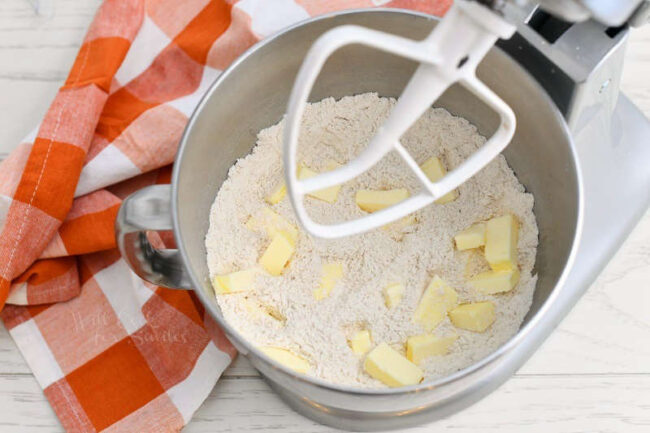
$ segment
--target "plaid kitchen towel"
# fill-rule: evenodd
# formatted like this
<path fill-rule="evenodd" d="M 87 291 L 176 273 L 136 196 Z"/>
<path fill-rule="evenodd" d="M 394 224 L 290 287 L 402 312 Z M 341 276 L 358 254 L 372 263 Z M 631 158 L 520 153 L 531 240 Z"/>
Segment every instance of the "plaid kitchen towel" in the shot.
<path fill-rule="evenodd" d="M 66 80 L 39 127 L 0 166 L 0 307 L 3 320 L 66 430 L 75 432 L 106 431 L 116 432 L 177 431 L 188 422 L 236 352 L 191 292 L 169 290 L 151 285 L 134 276 L 116 250 L 113 225 L 122 198 L 145 185 L 170 182 L 170 168 L 182 130 L 200 97 L 224 68 L 250 45 L 282 28 L 313 15 L 339 9 L 380 5 L 416 9 L 441 16 L 448 8 L 452 0 L 106 0 L 99 9 Z M 169 244 L 169 235 L 156 237 L 159 244 Z"/>

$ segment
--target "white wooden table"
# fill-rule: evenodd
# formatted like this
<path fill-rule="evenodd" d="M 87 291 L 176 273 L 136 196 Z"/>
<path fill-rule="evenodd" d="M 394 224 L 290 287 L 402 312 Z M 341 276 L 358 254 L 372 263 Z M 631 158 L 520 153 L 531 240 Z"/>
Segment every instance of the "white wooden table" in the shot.
<path fill-rule="evenodd" d="M 647 213 L 623 247 L 583 298 L 548 340 L 516 375 L 492 395 L 470 408 L 443 421 L 411 430 L 420 432 L 448 429 L 458 432 L 650 432 L 650 213 Z M 56 15 L 49 18 L 35 16 L 28 0 L 1 0 L 0 8 L 0 156 L 10 150 L 37 124 L 66 74 L 80 42 L 98 4 L 98 0 L 55 0 Z M 320 432 L 329 430 L 294 413 L 278 399 L 245 359 L 239 358 L 225 374 L 186 429 L 190 432 L 281 430 L 291 432 Z M 27 366 L 4 328 L 0 324 L 0 432 L 61 432 L 61 427 Z M 624 90 L 650 117 L 650 25 L 632 33 L 623 83 Z"/>

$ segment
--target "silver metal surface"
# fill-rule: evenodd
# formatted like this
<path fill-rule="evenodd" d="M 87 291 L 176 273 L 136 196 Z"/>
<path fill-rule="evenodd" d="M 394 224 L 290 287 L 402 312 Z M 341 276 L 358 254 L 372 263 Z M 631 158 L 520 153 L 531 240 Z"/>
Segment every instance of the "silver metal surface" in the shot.
<path fill-rule="evenodd" d="M 597 112 L 591 127 L 576 132 L 577 146 L 572 145 L 568 130 L 556 107 L 532 77 L 501 51 L 494 49 L 482 63 L 477 74 L 517 112 L 518 128 L 513 142 L 504 154 L 523 184 L 534 194 L 540 237 L 536 268 L 539 279 L 531 309 L 518 334 L 493 354 L 454 375 L 412 387 L 372 390 L 333 385 L 292 372 L 270 360 L 249 344 L 224 320 L 210 287 L 204 241 L 211 204 L 232 163 L 252 150 L 257 131 L 280 120 L 285 110 L 289 91 L 306 49 L 316 37 L 335 25 L 358 24 L 418 39 L 428 34 L 435 22 L 427 16 L 401 12 L 376 10 L 341 14 L 313 20 L 267 40 L 245 53 L 216 81 L 197 108 L 183 136 L 173 174 L 171 208 L 174 231 L 184 265 L 198 297 L 242 354 L 248 357 L 280 395 L 299 412 L 328 425 L 350 430 L 377 430 L 397 428 L 441 418 L 474 403 L 504 382 L 539 346 L 592 281 L 649 204 L 650 128 L 646 119 L 624 98 L 619 98 L 612 128 L 605 130 L 604 109 Z M 384 96 L 397 96 L 416 66 L 406 60 L 351 46 L 341 51 L 327 63 L 312 93 L 312 100 L 375 91 Z M 170 211 L 163 207 L 168 193 L 161 187 L 126 200 L 119 224 L 126 224 L 125 233 L 168 228 Z M 482 134 L 490 135 L 497 123 L 496 115 L 462 89 L 455 86 L 444 94 L 438 104 L 474 123 Z M 587 179 L 586 239 L 580 243 L 581 254 L 569 276 L 568 270 L 575 255 L 582 224 L 582 181 L 576 148 L 580 153 Z M 120 241 L 130 263 L 138 269 L 138 259 L 156 263 L 155 255 L 140 253 L 142 239 Z M 159 277 L 150 263 L 138 275 Z M 138 218 L 149 215 L 149 222 Z M 178 266 L 178 255 L 171 264 Z"/>
<path fill-rule="evenodd" d="M 626 22 L 644 0 L 537 0 L 545 9 L 566 20 L 574 22 L 583 21 L 591 18 L 610 26 L 617 26 Z"/>
<path fill-rule="evenodd" d="M 177 249 L 157 249 L 152 246 L 146 235 L 146 231 L 158 231 L 171 230 L 173 226 L 171 214 L 171 197 L 169 185 L 155 185 L 140 190 L 130 195 L 123 203 L 119 210 L 115 223 L 117 244 L 122 256 L 138 276 L 154 284 L 170 288 L 191 289 L 192 286 Z"/>
<path fill-rule="evenodd" d="M 579 296 L 599 274 L 646 211 L 650 205 L 650 122 L 638 108 L 633 105 L 625 95 L 621 95 L 613 115 L 607 119 L 604 112 L 594 118 L 589 127 L 574 133 L 574 138 L 584 176 L 585 212 L 583 234 L 579 247 L 578 255 L 567 284 L 574 284 L 580 291 Z"/>
<path fill-rule="evenodd" d="M 535 76 L 559 107 L 573 131 L 582 128 L 598 115 L 597 111 L 603 110 L 607 112 L 606 117 L 611 117 L 617 102 L 628 30 L 622 29 L 616 32 L 609 31 L 607 26 L 592 20 L 573 24 L 554 41 L 550 42 L 529 25 L 531 17 L 535 9 L 510 8 L 506 8 L 506 15 L 517 24 L 517 34 L 509 40 L 499 42 L 499 46 L 507 52 Z"/>
<path fill-rule="evenodd" d="M 639 27 L 648 24 L 650 21 L 650 0 L 646 0 L 639 6 L 632 16 L 629 21 L 629 25 L 632 27 Z"/>

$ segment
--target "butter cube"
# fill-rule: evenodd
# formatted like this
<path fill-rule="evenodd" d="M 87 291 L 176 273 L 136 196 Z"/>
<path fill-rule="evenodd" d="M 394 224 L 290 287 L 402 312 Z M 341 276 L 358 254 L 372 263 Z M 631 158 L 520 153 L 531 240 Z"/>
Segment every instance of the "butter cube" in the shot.
<path fill-rule="evenodd" d="M 341 263 L 334 262 L 336 263 L 327 263 L 322 265 L 322 275 L 319 287 L 314 290 L 313 294 L 316 300 L 321 300 L 328 296 L 336 284 L 343 276 L 343 267 Z"/>
<path fill-rule="evenodd" d="M 415 364 L 419 364 L 424 360 L 430 357 L 438 355 L 445 355 L 448 351 L 449 347 L 455 342 L 458 337 L 457 335 L 443 337 L 439 337 L 429 334 L 425 334 L 407 338 L 407 358 Z"/>
<path fill-rule="evenodd" d="M 385 287 L 384 290 L 385 303 L 387 308 L 391 309 L 398 305 L 401 301 L 405 288 L 401 283 L 391 283 Z"/>
<path fill-rule="evenodd" d="M 253 269 L 248 269 L 214 277 L 213 282 L 213 287 L 215 291 L 215 294 L 229 294 L 251 290 L 254 282 L 255 270 Z"/>
<path fill-rule="evenodd" d="M 298 229 L 283 217 L 271 209 L 269 208 L 264 208 L 262 214 L 263 222 L 264 220 L 263 226 L 268 236 L 272 239 L 279 231 L 285 232 L 290 237 L 294 244 L 298 236 Z"/>
<path fill-rule="evenodd" d="M 259 261 L 269 274 L 277 276 L 281 274 L 294 251 L 295 251 L 295 246 L 294 242 L 289 235 L 285 232 L 280 231 L 275 234 L 270 244 L 265 251 Z"/>
<path fill-rule="evenodd" d="M 299 373 L 305 373 L 310 369 L 310 365 L 308 361 L 286 349 L 277 347 L 268 346 L 260 348 L 263 353 L 275 361 Z"/>
<path fill-rule="evenodd" d="M 370 349 L 371 345 L 371 338 L 369 330 L 363 330 L 358 332 L 349 340 L 349 344 L 353 352 L 358 355 L 362 355 L 366 353 Z"/>
<path fill-rule="evenodd" d="M 396 387 L 412 385 L 420 383 L 423 377 L 423 372 L 420 368 L 393 349 L 387 344 L 383 342 L 371 351 L 367 356 L 364 362 L 364 368 L 367 373 L 374 378 L 379 380 L 390 387 Z"/>
<path fill-rule="evenodd" d="M 485 245 L 486 239 L 486 223 L 477 223 L 458 233 L 454 238 L 457 249 L 461 251 L 476 248 Z"/>
<path fill-rule="evenodd" d="M 409 194 L 408 190 L 403 188 L 398 189 L 386 190 L 360 190 L 356 192 L 355 200 L 358 206 L 363 210 L 369 212 L 374 212 L 391 206 L 408 198 Z"/>
<path fill-rule="evenodd" d="M 431 157 L 420 166 L 422 170 L 431 182 L 435 182 L 441 179 L 446 174 L 446 170 L 439 159 L 436 157 Z M 444 204 L 453 201 L 457 198 L 458 194 L 456 190 L 453 190 L 436 200 L 435 203 Z"/>
<path fill-rule="evenodd" d="M 507 215 L 491 219 L 486 224 L 486 234 L 485 257 L 492 269 L 495 270 L 514 269 L 517 264 L 518 223 L 513 215 Z"/>
<path fill-rule="evenodd" d="M 269 204 L 276 204 L 280 202 L 286 195 L 286 186 L 284 182 L 282 182 L 275 187 L 265 199 Z"/>
<path fill-rule="evenodd" d="M 317 199 L 319 199 L 329 203 L 334 203 L 336 202 L 341 185 L 335 185 L 330 187 L 310 193 L 308 195 Z M 305 179 L 313 177 L 317 175 L 318 173 L 304 166 L 300 166 L 298 169 L 298 179 Z"/>
<path fill-rule="evenodd" d="M 477 332 L 484 332 L 495 320 L 495 306 L 492 302 L 486 301 L 487 302 L 482 302 L 463 304 L 450 311 L 449 316 L 451 321 L 456 327 Z"/>
<path fill-rule="evenodd" d="M 487 271 L 470 278 L 469 283 L 470 286 L 484 294 L 493 294 L 507 292 L 513 289 L 518 282 L 520 277 L 519 270 L 517 268 L 510 270 Z"/>
<path fill-rule="evenodd" d="M 283 217 L 271 209 L 269 208 L 264 208 L 261 213 L 255 216 L 252 216 L 246 221 L 245 226 L 252 231 L 258 231 L 263 229 L 270 238 L 274 238 L 275 234 L 281 231 L 286 233 L 295 244 L 298 236 L 298 229 Z"/>
<path fill-rule="evenodd" d="M 424 292 L 416 309 L 414 315 L 414 320 L 429 332 L 435 329 L 446 316 L 448 311 L 455 307 L 458 301 L 458 296 L 454 289 L 438 276 L 434 276 L 429 285 Z"/>

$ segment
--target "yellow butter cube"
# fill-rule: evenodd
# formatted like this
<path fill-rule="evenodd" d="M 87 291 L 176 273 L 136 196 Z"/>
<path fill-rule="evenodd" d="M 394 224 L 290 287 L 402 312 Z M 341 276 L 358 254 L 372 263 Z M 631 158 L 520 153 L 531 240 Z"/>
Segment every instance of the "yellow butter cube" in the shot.
<path fill-rule="evenodd" d="M 362 355 L 366 353 L 370 348 L 372 343 L 371 341 L 370 330 L 363 330 L 358 332 L 349 340 L 349 344 L 353 352 L 358 355 Z"/>
<path fill-rule="evenodd" d="M 422 170 L 431 182 L 435 182 L 441 179 L 446 174 L 446 170 L 439 159 L 436 157 L 431 157 L 420 166 Z M 444 204 L 453 201 L 457 198 L 458 194 L 456 190 L 453 190 L 436 200 L 435 203 Z"/>
<path fill-rule="evenodd" d="M 280 231 L 275 234 L 270 244 L 260 258 L 259 262 L 269 274 L 277 276 L 281 274 L 290 258 L 295 250 L 294 242 L 288 234 Z"/>
<path fill-rule="evenodd" d="M 308 195 L 315 198 L 325 201 L 329 203 L 334 203 L 336 202 L 341 185 L 336 185 L 327 188 L 310 193 Z M 298 171 L 297 177 L 302 180 L 316 176 L 318 173 L 304 166 L 299 166 Z"/>
<path fill-rule="evenodd" d="M 422 326 L 426 331 L 431 331 L 438 326 L 441 321 L 446 317 L 448 311 L 455 307 L 458 301 L 458 296 L 455 290 L 448 285 L 444 280 L 435 275 L 429 285 L 424 292 L 416 309 L 414 315 L 414 320 Z"/>
<path fill-rule="evenodd" d="M 443 337 L 439 337 L 429 334 L 425 334 L 407 338 L 407 359 L 408 359 L 416 364 L 420 364 L 424 360 L 430 357 L 440 355 L 445 355 L 448 351 L 449 347 L 455 342 L 458 337 L 457 335 Z"/>
<path fill-rule="evenodd" d="M 486 223 L 486 234 L 485 257 L 492 269 L 494 270 L 515 269 L 517 262 L 518 224 L 516 218 L 512 215 L 508 214 L 500 217 L 493 218 Z"/>
<path fill-rule="evenodd" d="M 323 278 L 320 283 L 318 288 L 313 290 L 313 295 L 315 299 L 319 301 L 324 299 L 329 296 L 330 293 L 336 284 L 336 280 L 329 279 Z"/>
<path fill-rule="evenodd" d="M 374 378 L 379 380 L 390 387 L 396 387 L 412 385 L 420 383 L 423 377 L 423 371 L 417 366 L 393 349 L 387 344 L 383 342 L 371 351 L 367 356 L 364 362 L 364 368 L 367 373 Z"/>
<path fill-rule="evenodd" d="M 496 317 L 495 310 L 495 306 L 492 302 L 486 301 L 487 302 L 482 302 L 463 304 L 450 311 L 449 316 L 451 321 L 456 327 L 477 332 L 483 332 L 494 322 Z"/>
<path fill-rule="evenodd" d="M 519 271 L 516 267 L 515 269 L 509 270 L 489 271 L 481 273 L 473 277 L 469 281 L 469 285 L 484 294 L 493 294 L 507 292 L 511 290 L 515 287 L 519 280 L 520 275 Z"/>
<path fill-rule="evenodd" d="M 252 289 L 255 277 L 255 269 L 248 269 L 214 277 L 213 282 L 213 287 L 216 294 L 228 294 L 246 291 Z"/>
<path fill-rule="evenodd" d="M 299 373 L 306 373 L 310 369 L 310 365 L 308 361 L 286 349 L 277 347 L 268 346 L 260 348 L 262 352 L 275 361 Z"/>
<path fill-rule="evenodd" d="M 286 186 L 284 182 L 282 182 L 275 187 L 265 199 L 269 204 L 276 204 L 280 202 L 286 195 Z"/>
<path fill-rule="evenodd" d="M 268 236 L 272 238 L 280 231 L 285 232 L 295 244 L 298 236 L 298 229 L 283 217 L 271 209 L 269 208 L 264 208 L 262 214 L 263 222 L 263 226 Z"/>
<path fill-rule="evenodd" d="M 322 265 L 322 277 L 318 288 L 314 290 L 313 294 L 316 300 L 321 300 L 328 296 L 337 283 L 343 276 L 343 267 L 341 263 L 333 262 L 335 263 L 327 263 Z"/>
<path fill-rule="evenodd" d="M 485 245 L 486 239 L 486 223 L 477 223 L 458 233 L 454 238 L 456 246 L 459 251 L 476 248 Z"/>
<path fill-rule="evenodd" d="M 401 301 L 405 288 L 401 283 L 391 283 L 385 287 L 384 290 L 385 303 L 387 308 L 391 309 L 398 305 Z"/>
<path fill-rule="evenodd" d="M 254 231 L 264 230 L 269 237 L 273 238 L 278 231 L 283 231 L 295 242 L 298 236 L 298 229 L 286 219 L 272 209 L 265 207 L 262 212 L 251 217 L 246 221 L 245 225 L 249 230 Z"/>
<path fill-rule="evenodd" d="M 401 188 L 400 189 L 384 190 L 360 190 L 356 192 L 355 200 L 358 206 L 363 210 L 367 212 L 374 212 L 389 207 L 406 199 L 409 197 L 409 193 L 407 189 Z"/>

